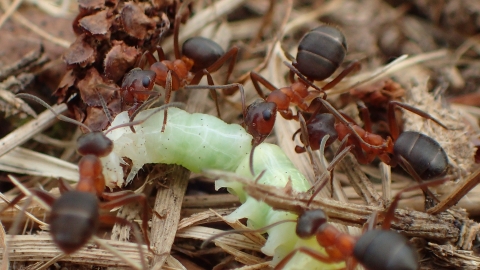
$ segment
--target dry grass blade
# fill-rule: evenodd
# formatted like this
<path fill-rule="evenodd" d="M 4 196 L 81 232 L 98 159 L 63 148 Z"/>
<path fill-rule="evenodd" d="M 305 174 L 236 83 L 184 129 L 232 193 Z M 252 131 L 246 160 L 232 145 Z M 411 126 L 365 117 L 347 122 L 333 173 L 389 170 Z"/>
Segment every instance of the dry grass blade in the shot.
<path fill-rule="evenodd" d="M 239 249 L 243 249 L 256 251 L 260 251 L 261 246 L 255 243 L 246 237 L 242 235 L 234 234 L 221 237 L 214 240 L 215 243 L 220 243 L 234 247 Z M 213 236 L 223 232 L 222 230 L 210 228 L 200 226 L 192 227 L 178 231 L 175 237 L 187 238 L 191 238 L 201 240 L 206 240 Z"/>
<path fill-rule="evenodd" d="M 6 136 L 0 140 L 0 145 L 2 145 L 0 152 L 0 156 L 2 156 L 16 147 L 22 144 L 26 141 L 47 128 L 56 121 L 56 115 L 49 110 L 47 110 L 42 113 L 35 119 L 17 129 Z M 62 104 L 53 106 L 54 111 L 58 114 L 65 112 L 67 108 L 66 104 Z"/>
<path fill-rule="evenodd" d="M 76 165 L 51 156 L 29 150 L 21 147 L 18 147 L 0 157 L 0 170 L 7 172 L 13 173 L 56 178 L 63 178 L 68 180 L 77 182 L 79 178 L 78 169 Z"/>
<path fill-rule="evenodd" d="M 246 265 L 252 265 L 262 263 L 264 262 L 264 260 L 255 256 L 251 255 L 229 246 L 221 243 L 216 243 L 216 245 L 220 247 L 223 250 L 228 253 L 235 257 L 235 260 L 242 263 Z"/>
<path fill-rule="evenodd" d="M 13 237 L 9 236 L 7 239 L 9 246 L 9 257 L 10 261 L 28 261 L 35 262 L 37 261 L 46 262 L 52 259 L 62 253 L 53 242 L 50 235 L 17 235 Z M 128 267 L 129 265 L 124 262 L 117 256 L 90 244 L 73 254 L 62 258 L 61 261 L 70 262 L 80 264 L 89 265 L 93 264 L 104 267 Z M 119 241 L 101 240 L 119 251 L 122 255 L 130 258 L 139 265 L 140 262 L 138 255 L 138 244 Z M 143 246 L 144 250 L 144 254 L 148 254 L 149 258 L 152 259 L 152 255 L 148 253 L 147 247 Z M 3 247 L 0 252 L 4 252 Z"/>
<path fill-rule="evenodd" d="M 6 90 L 1 88 L 1 83 L 0 85 L 0 100 L 6 103 L 6 107 L 11 107 L 17 110 L 23 111 L 24 112 L 33 117 L 37 117 L 37 115 L 33 109 L 31 109 L 29 105 L 22 100 L 17 98 L 15 98 L 15 95 L 9 91 Z M 6 110 L 6 114 L 7 116 L 11 114 L 14 114 L 9 112 L 11 110 Z"/>

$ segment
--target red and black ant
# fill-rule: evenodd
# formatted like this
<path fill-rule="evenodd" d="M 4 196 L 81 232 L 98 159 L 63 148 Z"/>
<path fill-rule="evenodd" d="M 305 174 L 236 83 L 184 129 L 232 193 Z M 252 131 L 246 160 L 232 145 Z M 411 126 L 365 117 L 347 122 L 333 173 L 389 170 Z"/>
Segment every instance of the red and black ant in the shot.
<path fill-rule="evenodd" d="M 364 228 L 369 229 L 360 236 L 353 236 L 342 232 L 334 226 L 328 223 L 328 217 L 322 209 L 301 209 L 293 210 L 300 215 L 297 220 L 282 220 L 259 229 L 251 229 L 227 231 L 213 236 L 205 240 L 201 247 L 205 247 L 208 243 L 215 239 L 232 233 L 257 232 L 263 232 L 285 222 L 296 222 L 296 235 L 302 239 L 308 239 L 315 236 L 318 244 L 325 249 L 326 255 L 306 246 L 296 248 L 289 253 L 273 268 L 279 270 L 284 268 L 298 251 L 324 263 L 331 264 L 345 261 L 347 270 L 353 270 L 359 262 L 367 269 L 410 269 L 414 270 L 419 269 L 419 259 L 416 250 L 409 244 L 407 239 L 399 233 L 390 230 L 391 223 L 395 220 L 395 212 L 402 194 L 419 188 L 423 189 L 427 187 L 444 183 L 449 178 L 443 178 L 420 184 L 406 188 L 397 193 L 386 212 L 380 215 L 384 218 L 381 229 L 373 229 L 377 222 L 378 213 L 374 212 Z M 263 175 L 264 171 L 257 176 L 257 180 Z"/>
<path fill-rule="evenodd" d="M 42 190 L 32 189 L 31 192 L 51 207 L 51 211 L 48 223 L 50 224 L 50 232 L 55 243 L 65 254 L 71 254 L 83 247 L 96 232 L 101 222 L 110 224 L 119 223 L 134 227 L 132 223 L 124 219 L 113 216 L 100 214 L 99 209 L 110 209 L 131 203 L 139 203 L 143 206 L 142 225 L 145 240 L 149 250 L 153 252 L 150 247 L 147 231 L 148 227 L 148 212 L 149 208 L 144 194 L 138 194 L 128 190 L 110 193 L 104 192 L 105 182 L 100 157 L 104 157 L 111 153 L 114 143 L 105 135 L 114 129 L 143 123 L 148 118 L 113 127 L 105 132 L 93 132 L 85 125 L 62 115 L 55 114 L 58 119 L 79 125 L 90 132 L 81 136 L 77 140 L 77 151 L 82 157 L 78 163 L 80 179 L 74 191 L 64 180 L 60 180 L 59 185 L 62 195 L 57 199 L 47 192 Z M 27 94 L 18 94 L 17 97 L 31 99 L 36 101 L 53 111 L 51 107 L 37 97 Z M 18 203 L 26 194 L 19 194 L 4 210 Z M 152 114 L 171 106 L 178 106 L 177 102 L 157 108 Z"/>
<path fill-rule="evenodd" d="M 157 46 L 156 50 L 159 58 L 158 62 L 150 51 L 145 52 L 139 61 L 139 66 L 142 67 L 145 63 L 145 57 L 150 66 L 149 70 L 155 74 L 151 77 L 138 79 L 145 88 L 152 86 L 150 79 L 153 78 L 154 83 L 165 88 L 166 92 L 165 101 L 166 105 L 170 102 L 171 92 L 184 88 L 193 89 L 206 89 L 203 86 L 195 87 L 205 75 L 209 85 L 213 87 L 214 83 L 211 74 L 219 69 L 227 60 L 231 59 L 224 84 L 226 84 L 233 70 L 239 49 L 235 46 L 226 52 L 216 43 L 212 40 L 201 37 L 193 37 L 185 41 L 183 44 L 181 53 L 178 39 L 181 16 L 179 11 L 175 18 L 174 33 L 174 47 L 175 61 L 166 60 L 164 52 L 161 46 Z M 138 94 L 133 94 L 134 102 L 141 104 L 149 98 L 143 95 L 143 90 Z M 217 94 L 214 88 L 210 88 L 210 92 L 216 104 L 217 112 L 220 118 L 220 111 L 217 100 Z M 164 122 L 162 128 L 163 133 L 167 120 L 167 110 L 165 110 Z M 234 85 L 226 88 L 233 88 L 238 86 Z"/>
<path fill-rule="evenodd" d="M 366 107 L 360 108 L 366 128 L 361 128 L 353 119 L 339 112 L 329 103 L 321 98 L 316 98 L 311 104 L 322 104 L 317 107 L 319 111 L 323 105 L 330 113 L 314 114 L 307 123 L 308 144 L 315 150 L 319 149 L 319 143 L 326 134 L 330 136 L 327 146 L 334 142 L 336 138 L 345 142 L 344 146 L 354 146 L 350 149 L 360 164 L 369 164 L 377 157 L 386 164 L 393 166 L 399 165 L 413 177 L 418 182 L 444 176 L 448 167 L 448 156 L 444 150 L 437 141 L 421 133 L 413 131 L 400 132 L 396 121 L 395 108 L 401 107 L 428 119 L 447 129 L 441 122 L 430 115 L 412 106 L 395 101 L 389 101 L 387 109 L 388 123 L 391 135 L 385 139 L 379 135 L 372 133 L 369 111 Z M 428 188 L 422 189 L 428 200 L 439 201 Z M 296 146 L 295 151 L 299 153 L 305 152 L 305 147 Z M 298 132 L 293 135 L 293 139 Z M 303 142 L 304 138 L 300 137 Z"/>
<path fill-rule="evenodd" d="M 400 132 L 397 123 L 395 113 L 395 109 L 399 107 L 403 108 L 433 121 L 444 128 L 449 129 L 430 115 L 416 108 L 406 104 L 395 101 L 389 101 L 387 111 L 388 121 L 391 137 L 383 138 L 379 135 L 372 133 L 370 119 L 367 107 L 361 108 L 365 129 L 357 125 L 353 120 L 337 111 L 327 102 L 319 98 L 315 100 L 321 102 L 332 113 L 315 114 L 307 123 L 307 130 L 310 144 L 313 150 L 319 149 L 319 143 L 325 134 L 329 134 L 330 138 L 327 142 L 327 146 L 337 139 L 342 140 L 348 136 L 346 145 L 354 145 L 352 152 L 360 163 L 365 164 L 372 162 L 374 158 L 378 157 L 385 163 L 392 166 L 399 164 L 403 167 L 414 177 L 418 179 L 429 180 L 444 175 L 448 166 L 448 158 L 446 153 L 437 141 L 421 133 L 413 131 Z M 298 146 L 295 149 L 297 153 L 305 152 L 305 148 Z"/>
<path fill-rule="evenodd" d="M 334 263 L 346 261 L 346 269 L 354 270 L 358 262 L 367 269 L 397 269 L 414 270 L 419 269 L 419 258 L 415 249 L 410 245 L 405 237 L 398 233 L 390 230 L 391 223 L 395 218 L 395 210 L 398 204 L 401 194 L 419 188 L 423 188 L 429 185 L 439 185 L 448 179 L 440 179 L 403 189 L 395 197 L 384 216 L 382 229 L 373 229 L 376 223 L 377 214 L 374 212 L 374 218 L 370 222 L 369 230 L 359 237 L 352 236 L 340 231 L 334 226 L 328 223 L 328 217 L 322 209 L 307 210 L 302 213 L 298 218 L 296 229 L 296 234 L 303 239 L 307 239 L 315 236 L 319 245 L 325 248 L 326 255 L 306 247 L 299 247 L 292 251 L 277 264 L 275 269 L 282 269 L 297 252 L 302 252 L 316 259 L 325 263 Z"/>
<path fill-rule="evenodd" d="M 343 61 L 346 54 L 347 47 L 345 37 L 337 28 L 325 25 L 313 29 L 304 36 L 301 40 L 298 47 L 298 51 L 296 59 L 292 59 L 292 64 L 284 63 L 291 69 L 290 76 L 291 85 L 287 87 L 277 88 L 266 79 L 256 72 L 251 72 L 250 75 L 252 82 L 258 94 L 263 100 L 251 104 L 247 109 L 245 119 L 246 131 L 253 136 L 253 147 L 251 156 L 253 156 L 253 149 L 265 140 L 265 139 L 271 132 L 275 123 L 277 110 L 286 119 L 293 119 L 298 120 L 298 115 L 294 115 L 289 107 L 291 103 L 295 104 L 303 111 L 313 111 L 307 102 L 322 94 L 326 90 L 330 89 L 340 82 L 349 73 L 359 69 L 361 64 L 354 62 L 346 68 L 334 79 L 321 88 L 316 88 L 316 91 L 309 91 L 308 88 L 312 85 L 312 81 L 319 81 L 324 80 L 332 75 L 338 68 Z M 259 83 L 263 85 L 272 92 L 266 98 L 261 89 Z M 294 72 L 298 75 L 299 79 L 295 81 Z"/>
<path fill-rule="evenodd" d="M 326 90 L 330 89 L 340 82 L 343 78 L 351 72 L 358 70 L 360 66 L 358 62 L 353 62 L 334 79 L 325 85 L 318 91 L 308 91 L 312 81 L 319 81 L 324 80 L 332 75 L 343 61 L 346 54 L 346 41 L 344 36 L 337 28 L 329 26 L 321 26 L 313 29 L 304 36 L 299 43 L 297 56 L 291 64 L 285 63 L 291 70 L 290 75 L 291 85 L 283 88 L 278 88 L 273 85 L 265 78 L 255 72 L 250 73 L 251 80 L 259 96 L 267 103 L 272 103 L 274 104 L 262 105 L 258 104 L 248 109 L 248 113 L 255 115 L 251 117 L 256 121 L 247 124 L 249 131 L 259 133 L 260 142 L 264 140 L 270 133 L 275 122 L 270 116 L 278 111 L 286 119 L 294 119 L 298 120 L 298 115 L 294 115 L 289 107 L 290 103 L 297 105 L 303 112 L 311 111 L 307 102 L 317 97 Z M 259 83 L 265 86 L 271 92 L 266 98 L 261 89 Z M 295 81 L 293 69 L 298 71 L 299 79 Z M 267 117 L 262 117 L 268 109 L 271 113 Z M 254 130 L 258 127 L 262 127 L 260 130 Z"/>

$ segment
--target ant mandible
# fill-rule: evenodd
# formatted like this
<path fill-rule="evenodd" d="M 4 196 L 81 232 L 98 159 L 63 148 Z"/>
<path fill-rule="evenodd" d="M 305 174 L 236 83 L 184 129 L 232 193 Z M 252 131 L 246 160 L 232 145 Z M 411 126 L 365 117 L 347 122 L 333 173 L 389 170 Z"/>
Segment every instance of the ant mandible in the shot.
<path fill-rule="evenodd" d="M 390 230 L 391 223 L 394 219 L 395 210 L 398 204 L 401 194 L 419 188 L 423 188 L 428 185 L 437 185 L 446 181 L 446 179 L 441 179 L 403 189 L 395 197 L 387 211 L 384 218 L 382 229 L 372 229 L 376 222 L 377 213 L 374 213 L 374 218 L 370 222 L 369 230 L 359 237 L 352 236 L 342 232 L 332 225 L 328 223 L 328 218 L 325 212 L 320 209 L 308 210 L 302 213 L 298 218 L 296 229 L 296 234 L 303 239 L 307 239 L 315 236 L 319 245 L 325 248 L 326 255 L 306 247 L 300 247 L 292 251 L 277 264 L 275 269 L 282 269 L 297 252 L 302 252 L 320 261 L 327 263 L 334 263 L 346 261 L 347 265 L 346 269 L 351 270 L 355 269 L 357 262 L 361 264 L 367 269 L 415 270 L 419 268 L 418 262 L 419 260 L 417 252 L 410 245 L 405 237 L 398 233 Z"/>
<path fill-rule="evenodd" d="M 176 91 L 188 85 L 190 89 L 197 89 L 192 85 L 197 85 L 205 75 L 209 85 L 213 87 L 214 83 L 211 74 L 219 69 L 227 60 L 231 59 L 224 84 L 227 84 L 229 78 L 233 70 L 239 49 L 235 46 L 225 53 L 223 49 L 218 44 L 211 40 L 201 37 L 193 37 L 185 41 L 180 52 L 179 40 L 179 30 L 181 18 L 180 10 L 175 17 L 174 34 L 174 49 L 175 61 L 166 60 L 164 52 L 161 46 L 157 46 L 156 50 L 159 58 L 158 62 L 150 51 L 145 52 L 139 61 L 139 67 L 143 66 L 146 58 L 150 67 L 149 69 L 155 73 L 154 80 L 155 83 L 165 88 L 166 93 L 165 100 L 166 105 L 170 102 L 171 92 Z M 210 92 L 216 104 L 217 112 L 220 118 L 220 110 L 218 105 L 216 89 L 210 89 Z M 167 120 L 167 111 L 166 109 L 162 129 L 163 133 Z M 143 86 L 150 85 L 148 79 L 141 80 Z M 199 90 L 205 87 L 198 87 Z M 180 9 L 184 6 L 183 4 Z"/>
<path fill-rule="evenodd" d="M 34 189 L 30 191 L 51 207 L 51 211 L 49 219 L 50 230 L 54 243 L 66 254 L 71 254 L 83 247 L 96 231 L 101 222 L 110 224 L 119 223 L 134 227 L 132 223 L 122 218 L 108 215 L 100 215 L 99 209 L 108 209 L 136 202 L 141 204 L 143 208 L 142 225 L 145 240 L 148 247 L 152 252 L 147 234 L 148 224 L 148 204 L 144 194 L 137 194 L 132 191 L 122 191 L 110 193 L 104 192 L 105 186 L 105 180 L 102 170 L 102 165 L 100 158 L 109 155 L 113 148 L 113 142 L 105 135 L 114 129 L 143 123 L 148 118 L 113 127 L 104 133 L 91 131 L 86 125 L 62 115 L 55 114 L 61 120 L 79 125 L 90 132 L 81 136 L 77 140 L 77 151 L 82 157 L 78 163 L 80 179 L 74 191 L 64 180 L 60 179 L 59 186 L 62 195 L 57 199 L 46 191 Z M 22 98 L 33 99 L 52 111 L 51 107 L 43 101 L 36 97 L 28 94 L 18 94 L 17 97 Z M 26 194 L 19 194 L 4 210 L 18 203 Z M 157 108 L 152 114 L 171 106 L 178 106 L 177 102 Z M 99 198 L 105 200 L 100 203 Z"/>

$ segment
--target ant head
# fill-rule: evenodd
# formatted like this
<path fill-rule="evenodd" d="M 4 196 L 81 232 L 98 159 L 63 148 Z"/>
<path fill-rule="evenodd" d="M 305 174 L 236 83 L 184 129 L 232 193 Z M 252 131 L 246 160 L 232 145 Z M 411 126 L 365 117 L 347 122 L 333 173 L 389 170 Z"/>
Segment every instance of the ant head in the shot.
<path fill-rule="evenodd" d="M 152 90 L 155 82 L 156 73 L 150 70 L 143 70 L 139 68 L 134 68 L 127 73 L 123 79 L 121 89 L 131 91 L 139 90 L 137 91 L 146 90 Z"/>
<path fill-rule="evenodd" d="M 271 132 L 275 123 L 277 108 L 276 104 L 272 102 L 265 102 L 262 100 L 258 100 L 253 103 L 249 105 L 246 111 L 245 122 L 247 132 L 253 136 L 253 144 L 257 145 L 263 142 L 264 140 Z"/>
<path fill-rule="evenodd" d="M 313 210 L 308 210 L 302 213 L 299 217 L 297 222 L 296 233 L 299 237 L 304 239 L 309 238 L 313 236 L 321 229 L 323 225 L 327 224 L 328 218 L 326 214 L 323 210 L 319 209 Z"/>
<path fill-rule="evenodd" d="M 91 132 L 80 136 L 77 140 L 77 153 L 83 156 L 88 155 L 94 155 L 98 157 L 102 157 L 106 156 L 112 152 L 113 146 L 113 142 L 108 138 L 107 138 L 103 132 Z"/>
<path fill-rule="evenodd" d="M 152 95 L 147 93 L 147 92 L 152 90 L 154 86 L 156 77 L 156 72 L 149 70 L 143 70 L 139 68 L 135 68 L 128 72 L 125 76 L 122 82 L 121 89 L 124 93 L 124 98 L 126 102 L 131 103 L 135 101 L 145 101 Z"/>

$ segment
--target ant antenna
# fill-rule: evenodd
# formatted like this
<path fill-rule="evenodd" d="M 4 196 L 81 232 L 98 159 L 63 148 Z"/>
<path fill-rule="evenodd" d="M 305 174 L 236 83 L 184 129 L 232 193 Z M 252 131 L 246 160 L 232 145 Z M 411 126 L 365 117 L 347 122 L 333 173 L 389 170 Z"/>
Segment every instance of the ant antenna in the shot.
<path fill-rule="evenodd" d="M 175 58 L 177 59 L 181 59 L 181 55 L 179 43 L 179 33 L 181 14 L 184 10 L 192 1 L 193 0 L 188 0 L 181 3 L 181 4 L 177 11 L 175 16 L 174 35 L 174 50 Z"/>
<path fill-rule="evenodd" d="M 24 99 L 29 99 L 35 101 L 51 111 L 59 120 L 70 123 L 80 126 L 84 128 L 90 132 L 92 132 L 92 131 L 89 127 L 82 123 L 78 121 L 65 116 L 60 114 L 56 113 L 54 109 L 44 101 L 41 99 L 33 95 L 25 93 L 18 93 L 20 94 L 16 94 L 16 97 Z"/>
<path fill-rule="evenodd" d="M 118 125 L 107 130 L 105 133 L 106 134 L 116 129 L 126 127 L 130 127 L 136 125 L 142 124 L 152 116 L 157 113 L 170 107 L 184 108 L 185 104 L 181 102 L 173 102 L 171 103 L 165 104 L 153 110 L 148 116 L 143 119 L 134 121 L 130 121 L 130 122 Z"/>
<path fill-rule="evenodd" d="M 253 177 L 255 174 L 253 166 L 253 164 L 254 152 L 255 148 L 259 145 L 255 143 L 252 147 L 249 157 L 249 168 L 252 175 Z"/>
<path fill-rule="evenodd" d="M 99 91 L 95 88 L 94 89 L 94 90 L 97 94 L 99 98 L 101 105 L 107 118 L 109 122 L 109 124 L 113 122 L 113 119 L 109 111 L 105 100 Z"/>
<path fill-rule="evenodd" d="M 262 178 L 266 171 L 266 169 L 262 171 L 261 172 L 256 178 L 255 183 L 256 184 L 258 184 L 259 180 Z"/>

